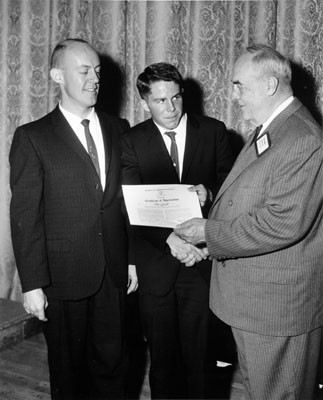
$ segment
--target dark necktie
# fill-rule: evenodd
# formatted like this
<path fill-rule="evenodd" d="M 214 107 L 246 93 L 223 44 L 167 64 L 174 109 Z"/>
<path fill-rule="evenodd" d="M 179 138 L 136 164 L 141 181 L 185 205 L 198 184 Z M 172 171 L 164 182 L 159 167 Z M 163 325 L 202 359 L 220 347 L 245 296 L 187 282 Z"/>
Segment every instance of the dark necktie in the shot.
<path fill-rule="evenodd" d="M 254 141 L 253 139 L 254 143 L 257 139 L 260 132 L 262 128 L 262 125 L 261 125 L 257 127 L 256 127 L 254 135 Z"/>
<path fill-rule="evenodd" d="M 261 125 L 257 127 L 256 127 L 254 131 L 252 133 L 252 140 L 248 146 L 248 148 L 255 143 L 256 143 L 257 138 L 259 133 L 262 128 L 262 125 Z"/>
<path fill-rule="evenodd" d="M 175 138 L 176 132 L 170 131 L 169 132 L 165 132 L 165 133 L 169 138 L 170 136 L 171 142 L 170 155 L 174 166 L 179 177 L 180 177 L 179 166 L 178 150 Z"/>
<path fill-rule="evenodd" d="M 89 155 L 94 165 L 98 175 L 100 178 L 100 170 L 98 156 L 97 150 L 92 136 L 89 129 L 89 122 L 91 122 L 87 119 L 81 120 L 81 124 L 84 126 L 84 130 L 87 144 L 88 152 Z"/>

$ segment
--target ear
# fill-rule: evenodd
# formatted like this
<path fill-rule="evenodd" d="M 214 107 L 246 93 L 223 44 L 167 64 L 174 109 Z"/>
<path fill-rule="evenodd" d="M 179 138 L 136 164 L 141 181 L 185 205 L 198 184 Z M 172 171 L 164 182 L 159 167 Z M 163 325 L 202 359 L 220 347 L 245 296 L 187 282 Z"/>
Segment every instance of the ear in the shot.
<path fill-rule="evenodd" d="M 50 71 L 50 75 L 53 81 L 59 84 L 63 84 L 64 82 L 64 76 L 61 69 L 57 68 L 52 68 Z"/>
<path fill-rule="evenodd" d="M 146 112 L 150 113 L 150 110 L 145 99 L 141 99 L 140 104 L 141 102 L 141 105 Z"/>
<path fill-rule="evenodd" d="M 272 96 L 273 95 L 277 92 L 279 84 L 279 80 L 278 78 L 274 76 L 270 76 L 268 79 L 267 83 L 267 87 L 268 95 Z"/>

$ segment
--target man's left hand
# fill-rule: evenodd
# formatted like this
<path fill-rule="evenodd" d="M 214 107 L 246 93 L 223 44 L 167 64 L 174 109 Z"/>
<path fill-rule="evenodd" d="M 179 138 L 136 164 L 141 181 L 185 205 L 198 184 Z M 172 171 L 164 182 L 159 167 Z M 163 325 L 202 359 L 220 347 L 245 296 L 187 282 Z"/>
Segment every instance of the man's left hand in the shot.
<path fill-rule="evenodd" d="M 205 242 L 205 225 L 207 220 L 202 218 L 193 218 L 181 224 L 177 225 L 174 229 L 175 234 L 187 242 L 196 245 Z"/>
<path fill-rule="evenodd" d="M 208 198 L 209 194 L 208 190 L 206 189 L 204 185 L 200 184 L 198 185 L 193 186 L 187 189 L 189 190 L 189 191 L 197 193 L 200 204 L 200 205 L 202 208 L 205 204 Z"/>
<path fill-rule="evenodd" d="M 128 269 L 128 285 L 127 294 L 129 294 L 136 291 L 138 287 L 138 280 L 136 270 L 136 266 L 134 265 L 129 264 Z"/>

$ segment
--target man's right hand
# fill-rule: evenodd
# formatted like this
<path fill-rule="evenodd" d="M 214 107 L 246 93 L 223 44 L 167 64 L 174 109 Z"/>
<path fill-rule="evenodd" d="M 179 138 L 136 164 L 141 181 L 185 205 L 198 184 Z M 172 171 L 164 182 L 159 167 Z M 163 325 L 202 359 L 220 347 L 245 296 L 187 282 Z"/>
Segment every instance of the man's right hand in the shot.
<path fill-rule="evenodd" d="M 196 263 L 202 260 L 207 258 L 208 254 L 203 250 L 196 247 L 189 243 L 187 243 L 172 232 L 169 236 L 166 241 L 171 251 L 171 254 L 176 258 L 182 263 L 184 263 L 187 267 L 191 267 Z"/>
<path fill-rule="evenodd" d="M 48 305 L 47 298 L 42 289 L 38 288 L 24 293 L 23 296 L 24 300 L 23 305 L 26 312 L 33 315 L 42 321 L 47 321 L 47 318 L 45 316 L 45 309 L 46 309 Z"/>

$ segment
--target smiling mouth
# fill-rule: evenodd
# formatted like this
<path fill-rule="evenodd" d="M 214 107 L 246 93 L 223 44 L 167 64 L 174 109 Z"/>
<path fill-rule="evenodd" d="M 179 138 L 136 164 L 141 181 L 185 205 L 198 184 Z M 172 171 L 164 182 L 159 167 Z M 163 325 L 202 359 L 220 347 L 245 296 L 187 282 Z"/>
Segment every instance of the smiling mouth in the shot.
<path fill-rule="evenodd" d="M 85 93 L 86 92 L 92 95 L 96 95 L 98 94 L 98 90 L 96 87 L 95 89 L 91 88 L 92 89 L 85 89 Z"/>

